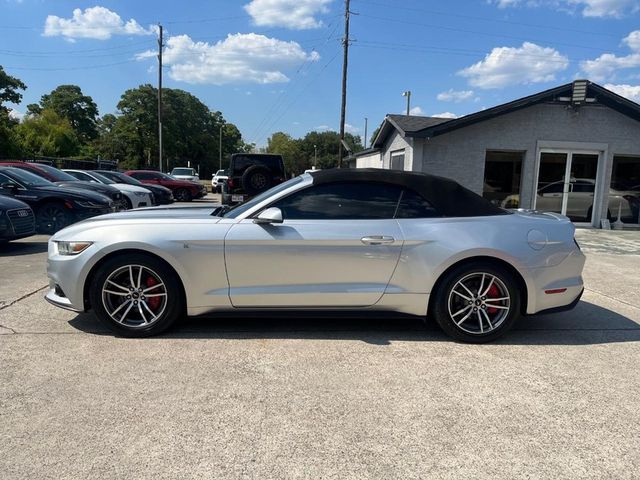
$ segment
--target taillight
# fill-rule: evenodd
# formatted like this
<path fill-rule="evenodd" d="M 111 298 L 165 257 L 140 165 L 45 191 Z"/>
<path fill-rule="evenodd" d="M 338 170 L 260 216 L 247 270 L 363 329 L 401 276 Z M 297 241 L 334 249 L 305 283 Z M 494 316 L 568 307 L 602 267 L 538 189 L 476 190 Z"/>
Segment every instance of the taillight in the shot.
<path fill-rule="evenodd" d="M 227 181 L 227 186 L 231 188 L 235 187 L 234 186 L 234 180 L 231 178 L 230 177 Z"/>

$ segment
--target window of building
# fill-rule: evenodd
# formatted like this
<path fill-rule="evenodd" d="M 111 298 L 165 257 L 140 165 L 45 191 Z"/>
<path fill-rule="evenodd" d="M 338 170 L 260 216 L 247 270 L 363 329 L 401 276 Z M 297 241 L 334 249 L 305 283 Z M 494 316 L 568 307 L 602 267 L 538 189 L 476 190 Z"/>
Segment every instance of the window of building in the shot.
<path fill-rule="evenodd" d="M 404 170 L 405 150 L 403 149 L 397 151 L 391 152 L 390 157 L 390 169 L 399 170 Z"/>
<path fill-rule="evenodd" d="M 622 222 L 629 223 L 640 223 L 640 157 L 615 155 L 613 159 L 612 171 L 609 195 L 608 214 L 614 220 L 618 219 L 618 213 Z"/>
<path fill-rule="evenodd" d="M 518 208 L 520 205 L 520 193 L 521 175 L 524 152 L 502 151 L 494 151 L 490 150 L 486 152 L 484 176 L 483 197 L 489 200 L 493 203 L 508 208 Z"/>

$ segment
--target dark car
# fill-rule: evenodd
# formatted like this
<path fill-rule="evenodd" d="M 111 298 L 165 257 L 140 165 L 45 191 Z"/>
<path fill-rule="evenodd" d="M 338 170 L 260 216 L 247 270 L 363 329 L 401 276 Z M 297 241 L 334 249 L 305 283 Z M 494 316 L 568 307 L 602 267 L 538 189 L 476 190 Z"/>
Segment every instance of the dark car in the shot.
<path fill-rule="evenodd" d="M 117 210 L 124 210 L 129 208 L 126 200 L 123 194 L 118 189 L 108 185 L 96 184 L 95 182 L 81 181 L 69 174 L 59 169 L 49 165 L 36 163 L 24 162 L 0 162 L 0 167 L 7 166 L 18 168 L 28 171 L 62 187 L 69 187 L 96 192 L 105 195 L 112 199 Z"/>
<path fill-rule="evenodd" d="M 164 186 L 172 190 L 174 198 L 178 201 L 182 202 L 186 202 L 203 197 L 207 194 L 207 190 L 205 186 L 191 181 L 179 180 L 167 174 L 151 170 L 132 170 L 123 173 L 138 180 L 144 184 L 152 184 Z"/>
<path fill-rule="evenodd" d="M 35 217 L 33 211 L 26 203 L 0 194 L 0 243 L 16 239 L 27 237 L 35 234 Z"/>
<path fill-rule="evenodd" d="M 253 154 L 243 153 L 232 155 L 228 171 L 228 179 L 222 186 L 222 204 L 229 204 L 239 203 L 259 194 L 284 181 L 286 176 L 282 156 L 271 154 Z"/>
<path fill-rule="evenodd" d="M 170 204 L 174 202 L 174 198 L 171 189 L 160 185 L 144 184 L 135 178 L 124 174 L 125 173 L 105 170 L 96 170 L 96 172 L 104 176 L 117 183 L 125 183 L 125 184 L 143 187 L 151 191 L 154 195 L 157 204 L 160 205 Z"/>
<path fill-rule="evenodd" d="M 0 194 L 9 196 L 25 202 L 33 209 L 36 219 L 36 227 L 39 233 L 52 234 L 66 226 L 81 220 L 99 215 L 114 212 L 115 208 L 110 198 L 98 193 L 67 187 L 61 187 L 38 176 L 19 168 L 9 167 L 0 167 Z"/>

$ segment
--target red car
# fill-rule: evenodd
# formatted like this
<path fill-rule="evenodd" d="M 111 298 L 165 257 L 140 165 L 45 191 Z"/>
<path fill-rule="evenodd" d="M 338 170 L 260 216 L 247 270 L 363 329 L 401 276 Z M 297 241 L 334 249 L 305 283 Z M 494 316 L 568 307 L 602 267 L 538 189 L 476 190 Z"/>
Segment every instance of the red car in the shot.
<path fill-rule="evenodd" d="M 138 180 L 143 183 L 160 185 L 171 189 L 174 197 L 176 201 L 183 202 L 203 197 L 207 194 L 207 190 L 205 186 L 194 182 L 177 179 L 167 174 L 156 171 L 148 170 L 131 170 L 123 173 Z"/>

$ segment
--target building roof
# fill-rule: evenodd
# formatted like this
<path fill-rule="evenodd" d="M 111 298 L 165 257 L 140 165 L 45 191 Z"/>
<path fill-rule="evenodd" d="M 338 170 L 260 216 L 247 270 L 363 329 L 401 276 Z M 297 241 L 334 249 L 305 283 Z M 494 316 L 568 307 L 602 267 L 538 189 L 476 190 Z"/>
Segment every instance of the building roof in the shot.
<path fill-rule="evenodd" d="M 547 90 L 478 112 L 454 119 L 446 119 L 430 117 L 420 117 L 400 115 L 387 115 L 379 133 L 373 143 L 374 147 L 381 148 L 388 137 L 394 129 L 398 131 L 405 137 L 429 138 L 525 108 L 542 103 L 554 103 L 579 108 L 584 105 L 605 105 L 635 120 L 640 122 L 640 105 L 588 80 L 576 80 L 576 81 Z"/>
<path fill-rule="evenodd" d="M 352 154 L 345 158 L 345 160 L 349 160 L 354 159 L 371 154 L 380 152 L 380 149 L 371 147 Z"/>
<path fill-rule="evenodd" d="M 341 182 L 358 182 L 392 184 L 415 191 L 430 203 L 440 215 L 448 217 L 463 217 L 497 215 L 505 214 L 505 211 L 492 204 L 487 200 L 450 179 L 420 172 L 412 172 L 397 170 L 366 168 L 358 169 L 335 168 L 309 172 L 313 179 L 313 185 Z"/>

